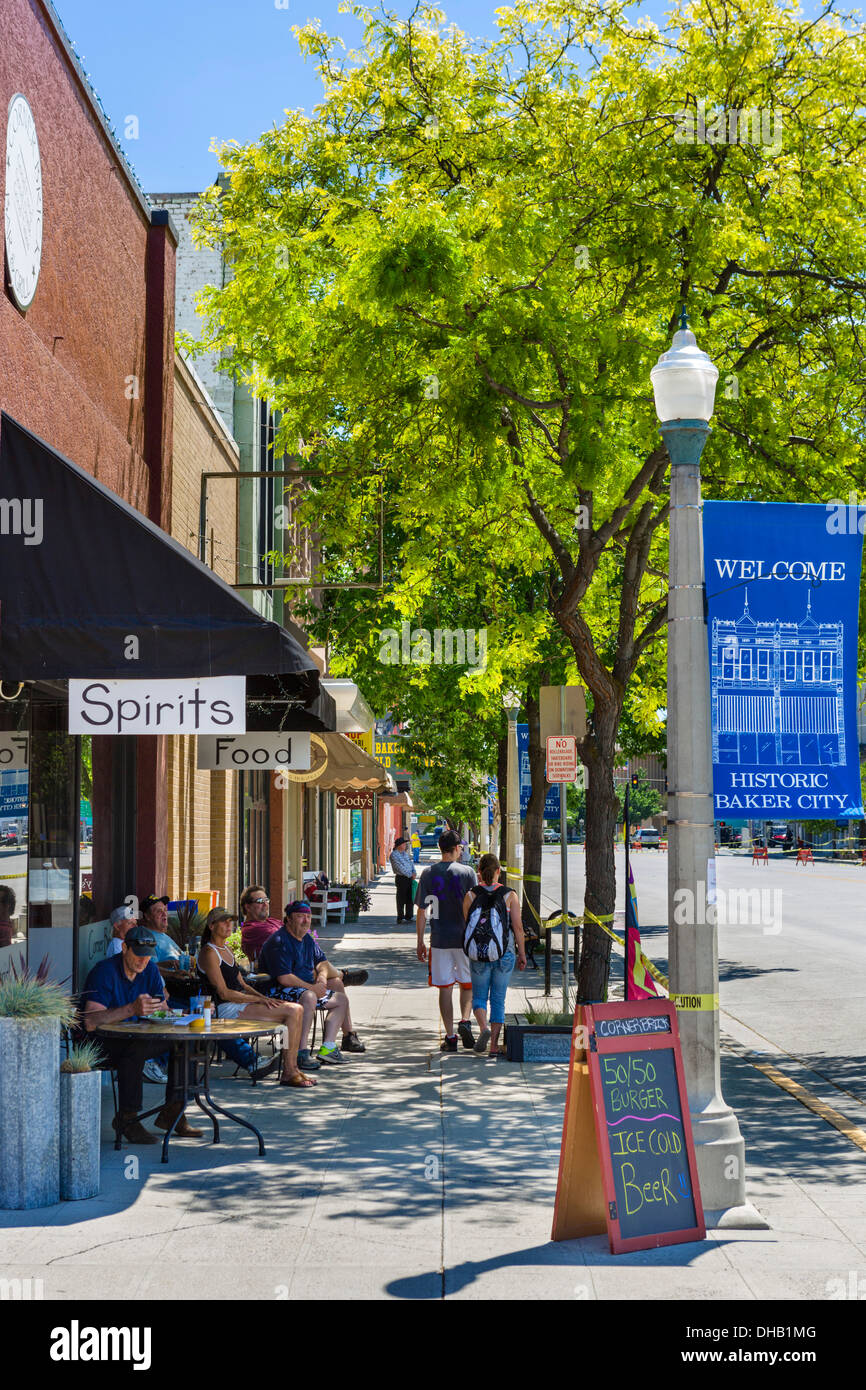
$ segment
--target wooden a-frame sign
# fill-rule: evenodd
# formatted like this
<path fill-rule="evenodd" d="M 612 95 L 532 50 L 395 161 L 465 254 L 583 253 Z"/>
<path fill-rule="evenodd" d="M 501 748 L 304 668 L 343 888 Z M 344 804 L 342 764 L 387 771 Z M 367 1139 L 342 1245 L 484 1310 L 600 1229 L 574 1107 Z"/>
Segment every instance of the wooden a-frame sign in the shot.
<path fill-rule="evenodd" d="M 607 1232 L 613 1254 L 706 1238 L 675 1007 L 667 999 L 614 1004 L 576 1006 L 552 1235 L 554 1242 Z"/>

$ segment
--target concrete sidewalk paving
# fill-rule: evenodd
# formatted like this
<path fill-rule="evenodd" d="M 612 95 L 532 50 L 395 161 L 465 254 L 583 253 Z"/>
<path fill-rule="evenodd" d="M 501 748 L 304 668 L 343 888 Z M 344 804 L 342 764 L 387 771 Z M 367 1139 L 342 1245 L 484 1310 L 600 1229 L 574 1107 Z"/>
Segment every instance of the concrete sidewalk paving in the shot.
<path fill-rule="evenodd" d="M 866 1290 L 866 1154 L 772 1083 L 743 1048 L 723 1054 L 723 1092 L 737 1111 L 746 1140 L 748 1196 L 771 1223 L 770 1231 L 712 1231 L 705 1242 L 612 1257 L 605 1237 L 552 1244 L 550 1236 L 567 1072 L 565 1063 L 513 1064 L 464 1052 L 440 1055 L 437 997 L 414 953 L 414 930 L 396 927 L 390 876 L 374 892 L 374 912 L 355 925 L 330 929 L 324 944 L 335 963 L 364 965 L 371 974 L 366 986 L 351 991 L 356 1026 L 369 1050 L 317 1075 L 318 1087 L 305 1093 L 278 1087 L 271 1079 L 255 1088 L 223 1067 L 213 1091 L 222 1104 L 254 1120 L 264 1134 L 268 1155 L 259 1159 L 253 1135 L 227 1122 L 220 1142 L 173 1141 L 168 1166 L 159 1163 L 160 1148 L 111 1147 L 110 1091 L 104 1092 L 103 1184 L 99 1198 L 36 1211 L 0 1213 L 0 1279 L 41 1279 L 45 1299 L 172 1298 L 537 1299 L 654 1298 L 828 1299 L 851 1287 Z M 518 982 L 512 1008 L 523 999 Z"/>

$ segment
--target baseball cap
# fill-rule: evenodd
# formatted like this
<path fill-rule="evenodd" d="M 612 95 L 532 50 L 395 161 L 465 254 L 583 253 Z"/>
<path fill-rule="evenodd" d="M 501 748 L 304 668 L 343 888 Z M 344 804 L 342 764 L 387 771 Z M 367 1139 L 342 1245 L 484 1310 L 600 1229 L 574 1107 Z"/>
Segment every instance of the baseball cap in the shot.
<path fill-rule="evenodd" d="M 127 932 L 124 944 L 132 948 L 134 954 L 138 956 L 148 956 L 152 957 L 156 954 L 157 948 L 153 937 L 149 929 L 140 925 L 136 925 Z"/>
<path fill-rule="evenodd" d="M 311 913 L 311 907 L 309 903 L 303 900 L 295 900 L 285 906 L 285 915 L 287 916 L 297 912 Z"/>
<path fill-rule="evenodd" d="M 148 912 L 153 905 L 160 902 L 168 906 L 170 902 L 170 898 L 166 896 L 161 897 L 154 895 L 150 895 L 141 901 L 140 906 L 141 912 Z"/>
<path fill-rule="evenodd" d="M 206 920 L 206 926 L 212 927 L 222 921 L 238 921 L 238 916 L 225 908 L 217 907 L 208 912 Z"/>
<path fill-rule="evenodd" d="M 112 910 L 110 914 L 110 922 L 112 926 L 123 920 L 130 919 L 135 920 L 136 914 L 131 905 L 124 904 Z"/>

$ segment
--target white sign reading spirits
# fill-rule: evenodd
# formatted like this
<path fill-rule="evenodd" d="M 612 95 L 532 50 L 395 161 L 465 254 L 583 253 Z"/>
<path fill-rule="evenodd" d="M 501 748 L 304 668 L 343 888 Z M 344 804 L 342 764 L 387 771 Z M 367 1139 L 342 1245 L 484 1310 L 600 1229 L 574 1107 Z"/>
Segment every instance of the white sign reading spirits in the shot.
<path fill-rule="evenodd" d="M 20 93 L 12 97 L 8 111 L 6 148 L 5 203 L 5 236 L 6 258 L 11 292 L 15 302 L 22 311 L 28 308 L 35 295 L 40 270 L 43 234 L 43 202 L 41 161 L 34 117 L 26 98 Z"/>
<path fill-rule="evenodd" d="M 85 680 L 69 679 L 69 733 L 74 734 L 127 734 L 132 735 L 246 733 L 246 677 L 240 676 L 191 679 Z"/>

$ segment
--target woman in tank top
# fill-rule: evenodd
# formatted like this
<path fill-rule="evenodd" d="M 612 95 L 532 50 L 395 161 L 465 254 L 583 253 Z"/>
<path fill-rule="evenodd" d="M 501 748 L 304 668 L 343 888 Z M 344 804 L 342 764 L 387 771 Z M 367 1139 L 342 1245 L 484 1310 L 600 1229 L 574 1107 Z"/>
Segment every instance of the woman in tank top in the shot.
<path fill-rule="evenodd" d="M 237 917 L 224 909 L 215 908 L 208 915 L 202 935 L 199 956 L 199 970 L 206 978 L 213 992 L 218 1019 L 258 1020 L 286 1025 L 287 1044 L 283 1051 L 283 1070 L 280 1084 L 306 1089 L 316 1084 L 314 1079 L 306 1076 L 298 1067 L 297 1053 L 300 1040 L 303 1011 L 299 1004 L 268 998 L 253 988 L 244 980 L 233 954 L 225 944 Z"/>

